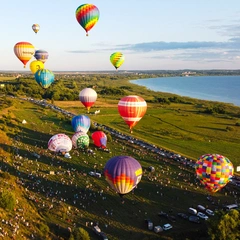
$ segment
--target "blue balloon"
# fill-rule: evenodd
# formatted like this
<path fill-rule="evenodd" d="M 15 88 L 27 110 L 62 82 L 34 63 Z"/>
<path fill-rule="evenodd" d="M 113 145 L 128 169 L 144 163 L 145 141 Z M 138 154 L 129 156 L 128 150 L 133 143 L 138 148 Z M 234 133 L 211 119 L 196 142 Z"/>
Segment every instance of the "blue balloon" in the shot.
<path fill-rule="evenodd" d="M 36 50 L 34 56 L 37 60 L 42 61 L 44 64 L 48 58 L 48 52 L 44 50 Z"/>
<path fill-rule="evenodd" d="M 75 132 L 81 131 L 87 133 L 90 127 L 91 123 L 91 121 L 89 117 L 84 115 L 80 115 L 73 117 L 71 123 L 73 128 Z"/>
<path fill-rule="evenodd" d="M 46 89 L 47 88 L 54 82 L 54 76 L 53 72 L 47 69 L 42 69 L 38 70 L 35 74 L 35 78 L 37 82 L 41 87 Z"/>

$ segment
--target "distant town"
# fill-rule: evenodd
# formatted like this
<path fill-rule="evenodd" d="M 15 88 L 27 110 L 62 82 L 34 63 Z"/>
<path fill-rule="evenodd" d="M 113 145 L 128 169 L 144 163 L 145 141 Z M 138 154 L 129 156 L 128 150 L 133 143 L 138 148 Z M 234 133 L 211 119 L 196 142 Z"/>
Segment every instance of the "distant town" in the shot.
<path fill-rule="evenodd" d="M 56 74 L 68 76 L 66 75 L 91 75 L 96 74 L 117 75 L 121 74 L 126 75 L 140 76 L 145 75 L 151 75 L 151 77 L 168 77 L 181 76 L 185 77 L 192 76 L 207 76 L 236 75 L 240 75 L 240 69 L 230 70 L 225 69 L 201 70 L 197 70 L 184 69 L 180 70 L 134 70 L 102 71 L 52 71 Z M 17 78 L 26 75 L 32 74 L 31 71 L 8 71 L 0 70 L 0 77 L 5 77 L 9 76 L 13 77 L 15 76 Z"/>

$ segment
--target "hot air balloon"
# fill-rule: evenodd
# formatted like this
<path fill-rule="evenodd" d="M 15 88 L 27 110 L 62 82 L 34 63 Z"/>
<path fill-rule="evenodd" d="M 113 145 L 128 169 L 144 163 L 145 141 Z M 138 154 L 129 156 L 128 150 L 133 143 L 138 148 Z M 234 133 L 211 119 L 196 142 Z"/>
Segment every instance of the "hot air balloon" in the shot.
<path fill-rule="evenodd" d="M 95 102 L 97 98 L 97 94 L 95 90 L 91 88 L 86 88 L 81 91 L 80 91 L 79 95 L 79 99 L 83 105 L 87 108 L 87 109 L 88 114 L 91 107 Z"/>
<path fill-rule="evenodd" d="M 39 24 L 34 24 L 32 25 L 32 29 L 37 35 L 37 33 L 40 29 L 40 28 Z"/>
<path fill-rule="evenodd" d="M 102 131 L 96 131 L 92 133 L 92 138 L 94 145 L 98 146 L 96 147 L 106 148 L 107 142 L 107 138 L 106 134 Z"/>
<path fill-rule="evenodd" d="M 72 126 L 75 132 L 81 131 L 85 133 L 87 133 L 90 127 L 91 123 L 91 121 L 89 117 L 84 115 L 79 115 L 74 117 L 73 116 L 71 123 Z"/>
<path fill-rule="evenodd" d="M 205 188 L 211 192 L 216 192 L 225 186 L 229 181 L 233 175 L 234 173 L 234 169 L 233 165 L 229 159 L 219 154 L 206 154 L 199 157 L 199 158 L 195 166 L 197 177 L 200 181 L 205 187 Z"/>
<path fill-rule="evenodd" d="M 116 70 L 123 64 L 124 60 L 124 55 L 120 52 L 116 52 L 112 54 L 111 53 L 110 60 L 111 62 L 116 69 Z"/>
<path fill-rule="evenodd" d="M 26 66 L 27 62 L 31 59 L 34 54 L 35 50 L 33 45 L 31 43 L 27 42 L 19 42 L 15 44 L 14 48 L 14 52 L 18 59 L 24 64 L 24 69 Z"/>
<path fill-rule="evenodd" d="M 66 135 L 62 133 L 60 133 L 53 136 L 52 136 L 48 142 L 48 149 L 52 151 L 57 153 L 61 153 L 64 154 L 70 152 L 72 148 L 72 142 L 70 138 Z"/>
<path fill-rule="evenodd" d="M 43 50 L 36 50 L 34 56 L 36 59 L 44 63 L 47 61 L 49 55 L 47 51 Z"/>
<path fill-rule="evenodd" d="M 41 87 L 45 89 L 49 87 L 54 81 L 54 76 L 53 72 L 47 69 L 41 69 L 37 71 L 34 76 L 35 76 L 35 78 L 37 82 Z"/>
<path fill-rule="evenodd" d="M 107 162 L 104 168 L 104 175 L 107 181 L 114 190 L 122 197 L 123 195 L 128 193 L 134 189 L 140 181 L 142 176 L 142 168 L 139 162 L 135 159 L 129 156 L 116 156 L 107 161 Z"/>
<path fill-rule="evenodd" d="M 99 18 L 99 14 L 100 14 L 98 9 L 95 5 L 91 4 L 81 4 L 76 10 L 76 18 L 79 24 L 84 28 L 86 32 L 86 36 L 88 36 L 88 31 L 90 31 L 94 26 L 97 22 Z"/>
<path fill-rule="evenodd" d="M 72 137 L 72 143 L 74 148 L 77 148 L 84 149 L 88 148 L 89 144 L 89 137 L 86 132 L 78 131 L 80 132 L 76 132 Z"/>
<path fill-rule="evenodd" d="M 30 65 L 30 69 L 33 74 L 37 73 L 35 72 L 41 69 L 44 69 L 44 65 L 41 61 L 35 60 L 31 62 Z"/>
<path fill-rule="evenodd" d="M 118 103 L 118 110 L 121 116 L 129 127 L 131 134 L 132 132 L 132 128 L 139 122 L 146 112 L 147 108 L 147 104 L 143 98 L 135 95 L 128 95 L 130 96 L 123 97 Z"/>

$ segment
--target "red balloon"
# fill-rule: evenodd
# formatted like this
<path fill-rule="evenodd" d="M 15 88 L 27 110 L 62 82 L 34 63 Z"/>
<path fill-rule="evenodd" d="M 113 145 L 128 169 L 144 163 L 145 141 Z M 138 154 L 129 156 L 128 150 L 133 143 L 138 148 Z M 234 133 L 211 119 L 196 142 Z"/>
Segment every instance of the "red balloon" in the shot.
<path fill-rule="evenodd" d="M 92 135 L 92 139 L 94 143 L 97 147 L 106 148 L 107 142 L 107 138 L 106 134 L 102 131 L 95 131 Z"/>
<path fill-rule="evenodd" d="M 145 114 L 147 109 L 147 104 L 143 98 L 138 96 L 132 95 L 124 97 L 119 101 L 118 106 L 118 110 L 121 116 L 129 127 L 130 131 L 131 132 L 132 132 L 132 128 L 138 123 Z"/>

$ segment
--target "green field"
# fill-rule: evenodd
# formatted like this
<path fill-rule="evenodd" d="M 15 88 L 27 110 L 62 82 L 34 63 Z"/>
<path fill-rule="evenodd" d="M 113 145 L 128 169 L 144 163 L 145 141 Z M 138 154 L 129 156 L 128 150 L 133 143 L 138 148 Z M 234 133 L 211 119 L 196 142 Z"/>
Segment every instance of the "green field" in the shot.
<path fill-rule="evenodd" d="M 201 109 L 198 105 L 180 104 L 172 104 L 169 106 L 149 103 L 147 111 L 145 115 L 134 128 L 132 136 L 136 138 L 142 139 L 152 143 L 160 147 L 168 149 L 195 160 L 202 155 L 208 153 L 216 153 L 221 154 L 229 158 L 235 165 L 240 164 L 239 161 L 240 150 L 239 146 L 240 136 L 240 127 L 235 124 L 239 122 L 239 118 L 230 116 L 226 114 L 222 114 L 212 115 L 201 113 Z M 91 115 L 91 119 L 130 135 L 128 128 L 118 112 L 117 105 L 118 101 L 113 101 L 106 106 L 105 108 L 103 99 L 99 99 L 92 111 L 93 112 L 97 109 L 101 109 L 101 114 L 97 115 Z M 85 110 L 81 103 L 55 102 L 55 104 L 76 114 L 86 114 Z"/>
<path fill-rule="evenodd" d="M 109 153 L 99 150 L 90 142 L 90 148 L 94 150 L 95 155 L 90 155 L 84 152 L 75 150 L 71 151 L 72 159 L 67 159 L 57 156 L 47 150 L 47 143 L 52 135 L 62 132 L 71 137 L 73 134 L 70 119 L 47 108 L 40 107 L 26 101 L 15 100 L 10 100 L 12 107 L 2 109 L 1 128 L 0 132 L 2 136 L 0 144 L 3 150 L 2 155 L 6 157 L 1 166 L 2 170 L 7 169 L 11 176 L 12 184 L 19 199 L 25 199 L 19 202 L 18 208 L 24 208 L 26 216 L 33 222 L 42 222 L 49 227 L 49 232 L 41 233 L 33 223 L 30 228 L 21 227 L 21 234 L 29 239 L 30 229 L 35 231 L 35 235 L 39 234 L 40 239 L 58 239 L 58 235 L 64 239 L 68 239 L 67 227 L 82 227 L 89 232 L 91 239 L 98 239 L 92 229 L 91 222 L 99 222 L 100 229 L 108 235 L 109 239 L 201 239 L 206 237 L 206 226 L 203 221 L 199 226 L 179 218 L 173 224 L 173 229 L 168 232 L 157 234 L 152 231 L 147 230 L 144 220 L 149 217 L 156 225 L 162 225 L 170 221 L 156 215 L 160 211 L 164 211 L 174 216 L 179 212 L 186 212 L 189 206 L 195 207 L 199 204 L 207 205 L 213 210 L 219 205 L 213 205 L 206 199 L 207 191 L 197 182 L 193 169 L 172 160 L 166 159 L 126 142 L 115 139 L 108 143 Z M 233 146 L 236 137 L 237 129 L 235 134 L 227 135 L 228 132 L 219 130 L 219 138 L 214 140 L 211 128 L 201 128 L 201 135 L 190 125 L 193 121 L 191 116 L 198 115 L 189 109 L 179 110 L 180 106 L 171 105 L 171 109 L 150 106 L 146 115 L 134 130 L 133 136 L 173 149 L 190 156 L 202 154 L 201 150 L 197 150 L 197 145 L 202 142 L 204 153 L 209 150 L 203 146 L 219 141 L 220 136 L 227 137 Z M 137 188 L 131 193 L 124 196 L 124 205 L 116 193 L 108 187 L 104 177 L 96 178 L 89 176 L 88 172 L 95 169 L 102 171 L 105 164 L 110 158 L 118 155 L 129 155 L 137 159 L 142 165 L 144 172 L 142 179 Z M 115 107 L 102 107 L 100 116 L 89 115 L 91 119 L 113 127 L 127 133 L 127 128 L 117 113 Z M 234 201 L 230 188 L 225 188 L 212 196 L 216 204 Z M 212 128 L 224 129 L 225 124 L 233 124 L 234 120 L 219 118 L 219 125 L 214 124 L 216 118 L 210 118 L 209 123 L 213 123 Z M 202 115 L 196 125 L 201 127 L 207 118 Z M 25 184 L 24 189 L 16 184 L 16 179 L 21 179 Z M 148 170 L 148 166 L 154 166 L 156 171 L 151 174 Z M 82 107 L 75 109 L 79 114 L 85 111 Z M 187 139 L 185 145 L 188 150 L 184 152 L 183 138 Z M 22 159 L 16 157 L 16 147 Z M 40 154 L 40 159 L 34 157 L 33 153 Z M 50 171 L 55 171 L 56 175 L 49 175 Z M 27 120 L 27 124 L 22 124 L 23 119 Z M 189 139 L 187 133 L 191 136 L 191 145 Z M 6 219 L 10 213 L 4 213 Z M 89 131 L 89 135 L 95 130 L 93 129 Z M 213 142 L 205 142 L 210 138 Z M 214 148 L 219 149 L 216 143 Z M 175 115 L 174 121 L 170 119 Z M 147 131 L 145 126 L 149 127 Z"/>

